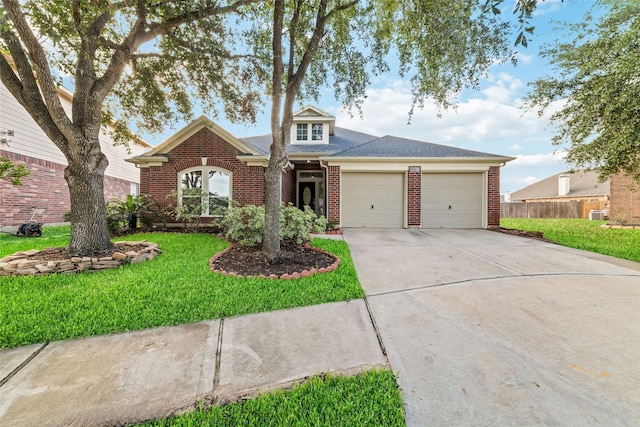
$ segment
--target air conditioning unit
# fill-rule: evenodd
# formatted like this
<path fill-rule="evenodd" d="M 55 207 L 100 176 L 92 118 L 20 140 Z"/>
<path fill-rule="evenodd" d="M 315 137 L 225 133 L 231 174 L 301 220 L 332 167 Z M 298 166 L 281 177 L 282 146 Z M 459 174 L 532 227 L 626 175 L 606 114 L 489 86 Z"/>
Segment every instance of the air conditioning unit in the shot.
<path fill-rule="evenodd" d="M 605 215 L 604 216 L 604 212 L 601 210 L 591 210 L 589 213 L 589 220 L 603 220 Z"/>

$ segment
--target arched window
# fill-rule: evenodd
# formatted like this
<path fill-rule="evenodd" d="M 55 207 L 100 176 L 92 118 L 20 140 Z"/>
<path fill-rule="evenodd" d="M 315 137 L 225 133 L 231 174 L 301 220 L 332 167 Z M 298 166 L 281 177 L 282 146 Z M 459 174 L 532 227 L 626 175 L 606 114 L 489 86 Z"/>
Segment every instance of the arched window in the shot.
<path fill-rule="evenodd" d="M 222 169 L 210 167 L 196 167 L 181 171 L 178 175 L 179 203 L 185 206 L 189 205 L 197 207 L 199 203 L 202 207 L 202 216 L 208 216 L 215 215 L 219 210 L 228 208 L 231 197 L 231 186 L 232 176 L 231 172 Z"/>

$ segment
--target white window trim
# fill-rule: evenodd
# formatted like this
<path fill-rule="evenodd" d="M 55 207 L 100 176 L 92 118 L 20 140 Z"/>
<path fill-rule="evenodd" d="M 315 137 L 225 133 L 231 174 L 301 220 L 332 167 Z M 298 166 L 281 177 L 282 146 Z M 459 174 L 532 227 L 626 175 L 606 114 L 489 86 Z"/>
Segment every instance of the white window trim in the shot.
<path fill-rule="evenodd" d="M 319 120 L 310 120 L 312 121 L 298 122 L 293 122 L 291 129 L 291 144 L 310 145 L 317 145 L 321 144 L 325 145 L 329 143 L 329 134 L 330 126 L 328 122 Z M 322 125 L 322 139 L 316 140 L 313 139 L 313 125 Z M 307 139 L 298 139 L 298 134 L 297 129 L 299 125 L 302 126 L 306 126 L 307 132 Z"/>
<path fill-rule="evenodd" d="M 208 210 L 209 203 L 208 203 L 208 191 L 209 193 L 208 184 L 209 186 L 208 177 L 208 172 L 211 170 L 218 171 L 227 174 L 229 177 L 229 197 L 228 199 L 230 207 L 233 199 L 233 173 L 230 171 L 223 168 L 208 166 L 197 166 L 184 169 L 177 173 L 177 183 L 178 193 L 177 202 L 178 206 L 182 205 L 182 189 L 181 175 L 198 170 L 202 171 L 202 189 L 207 195 L 203 197 L 206 199 L 201 202 L 206 205 Z M 212 215 L 207 212 L 201 217 L 213 217 L 216 215 Z"/>

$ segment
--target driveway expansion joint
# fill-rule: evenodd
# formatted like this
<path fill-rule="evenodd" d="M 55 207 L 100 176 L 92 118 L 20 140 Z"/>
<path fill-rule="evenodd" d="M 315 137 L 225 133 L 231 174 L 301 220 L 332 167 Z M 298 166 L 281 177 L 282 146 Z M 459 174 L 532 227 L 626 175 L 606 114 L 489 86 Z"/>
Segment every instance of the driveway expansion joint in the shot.
<path fill-rule="evenodd" d="M 36 350 L 26 359 L 6 376 L 0 381 L 0 387 L 4 386 L 8 381 L 18 373 L 25 367 L 43 351 L 49 344 L 49 342 L 47 342 L 42 345 Z"/>
<path fill-rule="evenodd" d="M 368 300 L 366 296 L 362 299 L 364 299 L 365 304 L 369 317 L 377 338 L 380 348 L 385 360 L 386 367 L 391 369 L 391 365 L 386 348 L 383 341 L 378 327 L 372 311 Z"/>

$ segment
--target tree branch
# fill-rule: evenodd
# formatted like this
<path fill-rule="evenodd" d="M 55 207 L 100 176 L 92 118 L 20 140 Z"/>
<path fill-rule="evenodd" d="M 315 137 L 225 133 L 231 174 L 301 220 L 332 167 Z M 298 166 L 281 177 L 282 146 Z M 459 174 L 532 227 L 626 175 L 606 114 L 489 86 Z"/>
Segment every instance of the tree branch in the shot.
<path fill-rule="evenodd" d="M 22 42 L 27 49 L 30 61 L 25 62 L 26 56 L 22 58 L 14 58 L 20 77 L 23 83 L 36 80 L 31 69 L 31 63 L 37 74 L 37 86 L 42 93 L 42 98 L 47 106 L 55 123 L 63 134 L 70 135 L 78 131 L 66 114 L 61 104 L 57 91 L 57 85 L 51 75 L 50 67 L 43 48 L 32 31 L 20 6 L 19 0 L 3 0 L 7 15 L 12 22 Z M 25 53 L 20 44 L 11 51 L 11 55 Z"/>

